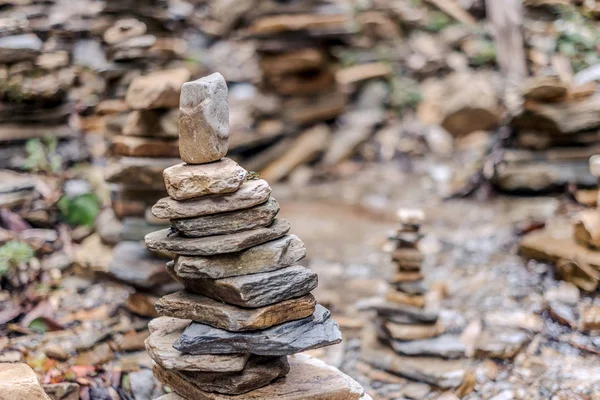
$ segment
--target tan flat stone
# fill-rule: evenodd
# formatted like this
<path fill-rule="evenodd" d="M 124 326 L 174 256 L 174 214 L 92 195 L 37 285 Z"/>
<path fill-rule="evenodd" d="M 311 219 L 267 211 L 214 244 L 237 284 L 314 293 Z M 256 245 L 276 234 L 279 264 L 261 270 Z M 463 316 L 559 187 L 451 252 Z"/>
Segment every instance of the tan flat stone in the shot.
<path fill-rule="evenodd" d="M 586 246 L 597 249 L 600 249 L 600 210 L 596 209 L 588 209 L 578 213 L 575 218 L 575 222 L 573 226 L 573 233 L 576 241 Z"/>
<path fill-rule="evenodd" d="M 50 400 L 50 397 L 46 394 L 41 386 L 33 369 L 26 364 L 22 363 L 0 363 L 0 400 Z"/>
<path fill-rule="evenodd" d="M 425 297 L 422 295 L 413 295 L 407 294 L 403 292 L 394 290 L 389 290 L 386 295 L 386 300 L 395 303 L 403 304 L 416 307 L 423 308 L 425 305 Z"/>
<path fill-rule="evenodd" d="M 443 324 L 439 321 L 432 324 L 414 323 L 416 324 L 401 324 L 390 321 L 386 321 L 381 324 L 383 329 L 389 337 L 398 340 L 417 340 L 435 337 L 440 335 L 445 331 Z"/>
<path fill-rule="evenodd" d="M 165 70 L 150 73 L 148 75 L 136 77 L 129 86 L 126 96 L 126 102 L 132 109 L 141 110 L 164 108 L 176 108 L 179 104 L 179 99 L 182 85 L 192 77 L 190 71 L 184 68 L 179 68 L 175 69 Z"/>
<path fill-rule="evenodd" d="M 262 388 L 248 392 L 243 396 L 237 396 L 246 400 L 366 400 L 370 398 L 365 395 L 363 388 L 355 381 L 335 368 L 307 355 L 298 354 L 288 357 L 290 372 L 286 377 Z M 165 370 L 156 365 L 153 372 L 158 379 L 172 387 L 175 392 L 188 399 L 201 400 L 230 400 L 234 397 L 204 391 L 175 372 Z"/>
<path fill-rule="evenodd" d="M 204 296 L 182 291 L 163 296 L 155 305 L 160 315 L 170 317 L 188 319 L 230 331 L 243 331 L 265 329 L 289 321 L 305 318 L 313 314 L 317 302 L 311 294 L 298 298 L 287 300 L 274 304 L 254 309 L 244 308 L 220 302 Z"/>
<path fill-rule="evenodd" d="M 179 152 L 178 144 L 177 140 L 166 140 L 128 136 L 117 136 L 113 138 L 111 149 L 113 154 L 116 155 L 136 157 L 179 157 Z"/>

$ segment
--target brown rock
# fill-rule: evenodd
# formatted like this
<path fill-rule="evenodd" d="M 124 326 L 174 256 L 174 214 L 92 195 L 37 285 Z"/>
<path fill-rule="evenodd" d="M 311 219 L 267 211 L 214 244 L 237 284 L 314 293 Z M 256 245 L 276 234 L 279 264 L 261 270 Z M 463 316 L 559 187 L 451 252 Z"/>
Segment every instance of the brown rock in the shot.
<path fill-rule="evenodd" d="M 540 75 L 528 78 L 525 83 L 525 87 L 523 94 L 526 99 L 542 102 L 554 102 L 563 100 L 567 94 L 567 85 L 561 81 L 558 76 L 548 76 Z"/>
<path fill-rule="evenodd" d="M 168 108 L 173 108 L 178 107 L 181 88 L 183 84 L 191 78 L 191 72 L 184 68 L 175 69 L 153 72 L 145 76 L 141 76 L 134 79 L 130 85 L 127 92 L 126 99 L 127 104 L 133 109 L 143 110 L 147 109 Z"/>
<path fill-rule="evenodd" d="M 369 397 L 363 397 L 364 391 L 358 383 L 335 368 L 329 366 L 321 361 L 305 355 L 299 354 L 288 358 L 290 366 L 290 371 L 286 378 L 278 380 L 267 386 L 247 393 L 243 398 L 247 400 L 366 400 Z M 155 367 L 154 372 L 156 377 L 173 388 L 175 392 L 186 398 L 192 398 L 198 400 L 229 400 L 231 397 L 204 391 L 178 374 Z"/>
<path fill-rule="evenodd" d="M 47 384 L 43 385 L 43 389 L 46 393 L 53 400 L 79 400 L 80 396 L 80 387 L 78 383 L 72 382 L 60 382 L 62 383 L 51 384 Z"/>
<path fill-rule="evenodd" d="M 389 65 L 381 62 L 374 62 L 370 63 L 360 64 L 340 69 L 336 74 L 336 80 L 343 85 L 347 85 L 356 83 L 371 79 L 384 77 L 392 73 L 392 71 Z"/>
<path fill-rule="evenodd" d="M 152 158 L 130 157 L 122 157 L 118 160 L 109 162 L 106 171 L 106 180 L 111 183 L 118 183 L 142 189 L 164 189 L 164 186 L 162 174 L 164 169 L 181 161 L 177 158 Z"/>
<path fill-rule="evenodd" d="M 584 245 L 592 248 L 599 249 L 600 247 L 600 210 L 596 209 L 590 209 L 579 212 L 577 215 L 573 227 L 573 232 L 575 240 Z"/>
<path fill-rule="evenodd" d="M 118 43 L 131 38 L 145 34 L 147 29 L 146 24 L 133 18 L 127 18 L 116 21 L 116 23 L 105 31 L 103 38 L 106 43 L 110 45 Z"/>
<path fill-rule="evenodd" d="M 136 157 L 179 157 L 178 141 L 174 140 L 164 140 L 147 138 L 124 136 L 117 136 L 113 138 L 112 145 L 112 153 L 116 155 Z"/>
<path fill-rule="evenodd" d="M 146 246 L 153 251 L 174 253 L 179 255 L 200 256 L 207 256 L 221 254 L 238 252 L 283 236 L 290 230 L 290 223 L 282 219 L 275 219 L 272 224 L 267 227 L 263 227 L 252 230 L 239 232 L 227 235 L 221 235 L 199 238 L 187 238 L 176 235 L 169 237 L 169 229 L 165 229 L 148 234 L 145 238 Z"/>
<path fill-rule="evenodd" d="M 34 371 L 27 364 L 21 363 L 0 363 L 0 400 L 51 400 L 42 388 Z"/>
<path fill-rule="evenodd" d="M 396 303 L 405 304 L 410 306 L 419 307 L 421 308 L 425 306 L 425 297 L 422 295 L 413 295 L 407 294 L 403 292 L 394 290 L 389 290 L 386 295 L 386 300 Z"/>
<path fill-rule="evenodd" d="M 222 194 L 236 192 L 243 183 L 247 175 L 247 171 L 241 167 L 234 161 L 224 157 L 222 160 L 200 165 L 190 165 L 183 163 L 175 165 L 164 170 L 163 174 L 166 188 L 170 197 L 175 200 L 185 200 L 204 196 L 212 194 Z"/>
<path fill-rule="evenodd" d="M 582 308 L 578 325 L 578 330 L 585 332 L 600 330 L 600 306 L 596 305 L 587 305 Z"/>
<path fill-rule="evenodd" d="M 313 296 L 309 294 L 305 296 L 258 308 L 250 309 L 222 303 L 201 295 L 181 291 L 163 297 L 155 304 L 160 315 L 177 318 L 188 319 L 230 331 L 240 331 L 264 329 L 289 321 L 305 318 L 313 314 L 316 302 Z"/>
<path fill-rule="evenodd" d="M 422 273 L 420 272 L 397 272 L 393 277 L 391 281 L 392 283 L 396 283 L 413 282 L 421 280 L 424 278 Z"/>
<path fill-rule="evenodd" d="M 190 218 L 221 213 L 249 208 L 267 201 L 271 192 L 271 188 L 266 181 L 261 179 L 248 181 L 243 184 L 238 191 L 229 194 L 208 196 L 198 199 L 193 199 L 181 202 L 168 198 L 160 199 L 152 208 L 152 214 L 158 218 L 169 219 Z"/>
<path fill-rule="evenodd" d="M 225 156 L 228 150 L 229 128 L 229 112 L 227 98 L 228 93 L 226 81 L 220 73 L 213 74 L 184 84 L 181 90 L 179 121 L 180 153 L 183 161 L 189 164 L 201 164 L 216 161 Z"/>
<path fill-rule="evenodd" d="M 163 116 L 159 111 L 153 110 L 135 110 L 128 115 L 122 130 L 122 134 L 126 136 L 172 139 L 178 139 L 178 134 L 177 129 L 165 129 L 163 122 L 167 114 Z M 176 155 L 179 156 L 179 150 Z"/>
<path fill-rule="evenodd" d="M 146 348 L 150 356 L 158 365 L 167 370 L 197 371 L 204 372 L 224 372 L 241 371 L 244 367 L 250 355 L 246 354 L 206 355 L 197 355 L 183 354 L 171 346 L 175 342 L 187 326 L 192 321 L 166 317 L 161 317 L 151 321 L 149 325 L 150 335 L 145 342 Z"/>
<path fill-rule="evenodd" d="M 425 324 L 401 324 L 390 321 L 382 322 L 382 327 L 388 336 L 397 340 L 415 340 L 431 338 L 441 335 L 445 329 L 442 323 L 440 322 Z"/>

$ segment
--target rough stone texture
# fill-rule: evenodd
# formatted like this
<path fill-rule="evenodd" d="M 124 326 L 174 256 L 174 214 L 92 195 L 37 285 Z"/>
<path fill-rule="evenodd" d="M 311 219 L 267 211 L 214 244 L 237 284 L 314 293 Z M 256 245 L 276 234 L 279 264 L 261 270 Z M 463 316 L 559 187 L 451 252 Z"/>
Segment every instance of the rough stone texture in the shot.
<path fill-rule="evenodd" d="M 277 356 L 293 354 L 312 349 L 327 346 L 341 342 L 341 333 L 336 322 L 330 318 L 330 312 L 321 305 L 317 305 L 314 314 L 310 317 L 278 325 L 261 331 L 239 332 L 230 332 L 225 330 L 214 328 L 204 324 L 194 323 L 187 327 L 181 336 L 173 345 L 177 350 L 191 354 L 232 354 L 249 352 L 253 354 L 272 356 Z"/>
<path fill-rule="evenodd" d="M 375 332 L 366 329 L 361 340 L 361 359 L 380 369 L 415 380 L 424 382 L 438 386 L 442 388 L 452 388 L 457 387 L 462 383 L 467 371 L 460 361 L 452 360 L 446 360 L 428 357 L 411 357 L 398 355 L 390 348 L 384 345 L 377 340 Z"/>
<path fill-rule="evenodd" d="M 106 180 L 111 183 L 118 183 L 142 189 L 160 189 L 164 190 L 164 186 L 162 174 L 164 169 L 181 161 L 176 158 L 152 158 L 130 157 L 122 157 L 118 160 L 112 161 L 107 165 Z"/>
<path fill-rule="evenodd" d="M 42 388 L 33 369 L 26 364 L 22 363 L 0 363 L 0 400 L 51 400 Z"/>
<path fill-rule="evenodd" d="M 292 265 L 304 258 L 306 254 L 305 244 L 296 235 L 286 235 L 281 238 L 256 246 L 240 252 L 206 257 L 194 257 L 180 256 L 175 259 L 174 270 L 179 277 L 193 279 L 220 279 L 235 276 L 260 273 L 272 271 Z"/>
<path fill-rule="evenodd" d="M 190 237 L 200 237 L 216 235 L 229 234 L 241 231 L 253 229 L 270 225 L 280 209 L 278 202 L 272 197 L 266 202 L 248 209 L 188 219 L 173 220 L 172 224 L 182 235 Z"/>
<path fill-rule="evenodd" d="M 248 353 L 244 354 L 210 355 L 198 355 L 182 354 L 172 346 L 191 321 L 181 319 L 166 317 L 160 317 L 150 321 L 149 328 L 151 333 L 145 342 L 146 349 L 153 360 L 163 368 L 169 370 L 199 371 L 202 372 L 220 372 L 218 373 L 241 371 L 244 367 L 250 355 Z"/>
<path fill-rule="evenodd" d="M 263 180 L 252 180 L 243 184 L 238 191 L 228 194 L 207 196 L 202 198 L 189 200 L 180 202 L 167 197 L 159 200 L 152 208 L 152 213 L 159 218 L 167 219 L 190 218 L 227 212 L 249 208 L 267 201 L 271 193 L 271 189 L 267 182 Z"/>
<path fill-rule="evenodd" d="M 173 273 L 172 264 L 168 264 L 167 268 L 174 278 L 179 280 L 188 290 L 205 295 L 224 302 L 245 307 L 260 307 L 305 295 L 318 286 L 318 275 L 312 271 L 301 266 L 292 266 L 271 272 L 238 276 L 216 280 L 206 279 L 192 280 L 179 278 Z"/>
<path fill-rule="evenodd" d="M 159 258 L 146 249 L 142 243 L 135 241 L 123 241 L 115 246 L 112 259 L 109 265 L 109 273 L 115 278 L 121 281 L 139 288 L 146 289 L 150 289 L 158 285 L 173 281 L 164 267 L 165 260 Z"/>
<path fill-rule="evenodd" d="M 136 157 L 179 157 L 178 141 L 174 140 L 166 140 L 128 136 L 117 136 L 112 139 L 112 153 L 118 155 Z"/>
<path fill-rule="evenodd" d="M 276 379 L 285 376 L 290 370 L 289 364 L 286 357 L 273 357 L 251 356 L 243 370 L 239 372 L 219 373 L 180 372 L 180 375 L 195 385 L 201 388 L 205 391 L 217 393 L 233 395 L 242 394 L 262 387 L 267 385 Z"/>
<path fill-rule="evenodd" d="M 185 291 L 181 291 L 162 297 L 155 305 L 160 315 L 191 320 L 230 331 L 242 331 L 264 329 L 286 322 L 308 317 L 313 314 L 317 302 L 311 294 L 299 298 L 288 300 L 273 305 L 252 309 L 244 308 L 222 303 L 201 295 L 193 294 Z"/>
<path fill-rule="evenodd" d="M 303 354 L 288 357 L 290 371 L 286 378 L 278 380 L 267 386 L 247 393 L 243 396 L 244 400 L 371 400 L 358 383 L 348 376 L 319 360 Z M 155 366 L 154 371 L 156 377 L 170 386 L 183 397 L 196 400 L 231 400 L 233 397 L 204 391 L 178 374 Z"/>
<path fill-rule="evenodd" d="M 222 194 L 236 192 L 244 182 L 247 172 L 234 161 L 225 157 L 223 160 L 201 165 L 188 165 L 183 163 L 175 165 L 164 170 L 163 174 L 166 188 L 170 197 L 175 200 L 184 200 L 214 194 Z"/>
<path fill-rule="evenodd" d="M 201 238 L 187 238 L 176 235 L 168 236 L 169 229 L 160 230 L 146 235 L 145 240 L 147 247 L 155 251 L 170 252 L 181 255 L 196 255 L 205 256 L 228 253 L 238 252 L 280 237 L 286 234 L 290 229 L 290 223 L 281 219 L 275 219 L 270 226 L 242 232 L 226 235 L 220 235 Z"/>
<path fill-rule="evenodd" d="M 227 85 L 222 75 L 218 72 L 194 81 L 183 84 L 181 89 L 179 123 L 180 149 L 182 159 L 189 164 L 200 164 L 219 160 L 227 154 L 229 135 L 229 112 L 227 98 L 228 94 Z"/>
<path fill-rule="evenodd" d="M 404 341 L 390 340 L 390 343 L 393 349 L 399 354 L 410 356 L 428 356 L 448 358 L 460 358 L 465 356 L 466 346 L 460 339 L 460 337 L 455 335 L 443 335 L 438 337 L 427 339 Z"/>
<path fill-rule="evenodd" d="M 133 80 L 128 89 L 126 96 L 126 103 L 133 109 L 141 110 L 163 108 L 176 108 L 179 104 L 180 91 L 183 84 L 191 78 L 191 72 L 184 68 L 165 70 L 151 73 L 145 76 L 139 76 Z"/>

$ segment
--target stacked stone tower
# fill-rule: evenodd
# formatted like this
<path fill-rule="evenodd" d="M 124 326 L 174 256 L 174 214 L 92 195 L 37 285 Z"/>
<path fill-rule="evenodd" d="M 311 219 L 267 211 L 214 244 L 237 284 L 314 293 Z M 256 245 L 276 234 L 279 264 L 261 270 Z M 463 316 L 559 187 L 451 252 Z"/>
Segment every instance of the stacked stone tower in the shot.
<path fill-rule="evenodd" d="M 179 146 L 183 163 L 164 169 L 164 180 L 169 197 L 159 200 L 151 210 L 155 217 L 171 220 L 171 228 L 148 234 L 145 239 L 149 250 L 174 255 L 174 261 L 167 263 L 167 270 L 186 289 L 161 298 L 155 306 L 161 316 L 150 323 L 151 334 L 145 344 L 155 363 L 155 375 L 181 396 L 191 399 L 227 399 L 233 396 L 237 399 L 368 399 L 357 383 L 337 370 L 307 356 L 291 356 L 296 353 L 341 342 L 341 334 L 329 311 L 317 303 L 310 293 L 317 285 L 317 274 L 297 264 L 305 255 L 305 246 L 299 238 L 289 233 L 290 224 L 277 216 L 280 206 L 271 196 L 271 189 L 266 181 L 249 177 L 248 172 L 232 160 L 224 157 L 228 151 L 229 128 L 226 84 L 222 76 L 217 73 L 183 85 L 181 92 L 179 124 Z"/>

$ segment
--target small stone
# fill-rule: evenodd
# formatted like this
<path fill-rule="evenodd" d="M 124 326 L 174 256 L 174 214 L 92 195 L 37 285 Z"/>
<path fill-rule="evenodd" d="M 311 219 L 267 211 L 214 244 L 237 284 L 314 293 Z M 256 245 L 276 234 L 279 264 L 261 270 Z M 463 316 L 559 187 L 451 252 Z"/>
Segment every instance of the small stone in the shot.
<path fill-rule="evenodd" d="M 253 180 L 245 182 L 237 191 L 232 193 L 219 195 L 213 195 L 181 202 L 172 199 L 168 197 L 159 200 L 152 208 L 152 214 L 158 218 L 169 219 L 191 218 L 227 212 L 249 208 L 267 201 L 271 193 L 271 189 L 267 182 L 262 180 Z"/>
<path fill-rule="evenodd" d="M 272 305 L 251 309 L 222 303 L 201 295 L 181 291 L 162 297 L 156 304 L 156 308 L 160 315 L 191 320 L 229 331 L 243 331 L 265 329 L 275 325 L 308 317 L 313 314 L 316 302 L 313 296 L 309 294 L 302 297 L 283 301 Z"/>
<path fill-rule="evenodd" d="M 72 382 L 60 382 L 62 383 L 48 384 L 43 385 L 43 389 L 49 397 L 53 400 L 80 400 L 80 388 L 79 384 Z"/>
<path fill-rule="evenodd" d="M 21 35 L 7 36 L 0 38 L 0 64 L 5 64 L 30 60 L 34 60 L 42 49 L 43 43 L 35 34 L 25 34 Z"/>
<path fill-rule="evenodd" d="M 174 140 L 166 140 L 127 136 L 117 136 L 112 139 L 111 152 L 116 155 L 135 157 L 179 157 L 178 141 Z"/>
<path fill-rule="evenodd" d="M 439 321 L 433 324 L 401 324 L 388 321 L 382 322 L 382 327 L 388 336 L 396 340 L 400 340 L 404 341 L 411 340 L 427 339 L 441 335 L 444 331 L 444 326 Z"/>
<path fill-rule="evenodd" d="M 59 345 L 55 343 L 49 343 L 49 344 L 45 346 L 43 350 L 47 357 L 49 357 L 59 361 L 67 361 L 70 357 L 68 353 Z"/>
<path fill-rule="evenodd" d="M 117 160 L 108 163 L 106 175 L 106 180 L 111 183 L 117 183 L 141 189 L 145 189 L 164 190 L 163 176 L 162 175 L 164 169 L 181 161 L 176 158 L 153 158 L 131 157 L 122 157 Z"/>
<path fill-rule="evenodd" d="M 229 112 L 227 98 L 228 94 L 227 85 L 222 75 L 215 73 L 192 82 L 185 83 L 181 89 L 179 122 L 180 150 L 182 160 L 189 164 L 201 164 L 219 160 L 226 155 L 228 149 L 229 129 Z"/>
<path fill-rule="evenodd" d="M 190 354 L 224 354 L 247 353 L 270 356 L 277 356 L 293 354 L 341 342 L 341 333 L 336 323 L 330 317 L 330 312 L 321 305 L 317 305 L 314 314 L 310 317 L 282 324 L 260 331 L 238 332 L 231 332 L 197 323 L 192 323 L 173 345 L 179 351 Z"/>
<path fill-rule="evenodd" d="M 270 225 L 279 211 L 280 207 L 277 201 L 272 197 L 266 202 L 248 209 L 187 219 L 173 220 L 172 225 L 176 229 L 184 236 L 189 237 L 200 237 L 235 233 L 241 231 L 249 230 Z"/>
<path fill-rule="evenodd" d="M 422 308 L 425 306 L 425 297 L 422 295 L 413 295 L 407 294 L 403 292 L 394 290 L 389 290 L 386 295 L 386 300 L 387 300 L 393 303 L 403 304 L 405 305 Z"/>
<path fill-rule="evenodd" d="M 243 370 L 238 372 L 220 373 L 188 372 L 179 372 L 181 376 L 192 384 L 200 388 L 204 391 L 232 395 L 239 395 L 262 387 L 267 385 L 276 379 L 284 376 L 289 372 L 290 368 L 286 357 L 271 357 L 251 356 Z"/>
<path fill-rule="evenodd" d="M 173 348 L 173 344 L 178 338 L 191 321 L 174 318 L 164 317 L 160 317 L 151 321 L 149 325 L 150 335 L 145 342 L 146 348 L 151 358 L 164 369 L 171 370 L 176 370 L 210 372 L 226 372 L 241 371 L 244 367 L 250 355 L 247 353 L 243 354 L 211 355 L 198 355 L 184 354 Z"/>
<path fill-rule="evenodd" d="M 265 387 L 248 392 L 242 397 L 246 400 L 371 400 L 358 383 L 335 368 L 330 366 L 319 360 L 303 354 L 298 354 L 287 358 L 291 369 L 286 378 L 277 380 Z M 205 391 L 173 371 L 168 371 L 156 366 L 153 371 L 156 377 L 170 386 L 176 392 L 185 398 L 199 400 L 228 400 L 232 397 Z"/>
<path fill-rule="evenodd" d="M 401 318 L 397 321 L 403 324 L 405 320 L 409 320 L 417 322 L 436 322 L 438 317 L 438 311 L 426 308 L 413 307 L 385 301 L 381 299 L 374 299 L 373 301 L 365 302 L 363 307 L 369 309 L 374 309 L 380 316 L 384 316 L 393 321 L 399 316 Z"/>
<path fill-rule="evenodd" d="M 583 307 L 580 314 L 580 318 L 578 326 L 578 330 L 584 332 L 595 331 L 600 330 L 600 306 L 593 304 L 591 305 L 587 305 Z"/>
<path fill-rule="evenodd" d="M 128 89 L 126 96 L 126 103 L 133 109 L 142 110 L 162 108 L 176 108 L 179 104 L 180 91 L 183 84 L 190 79 L 191 75 L 190 71 L 184 68 L 177 68 L 179 69 L 164 70 L 151 73 L 145 76 L 139 76 L 133 80 Z"/>
<path fill-rule="evenodd" d="M 103 38 L 106 43 L 110 45 L 118 43 L 131 38 L 145 34 L 147 29 L 146 24 L 133 18 L 120 19 L 112 26 L 105 31 Z"/>
<path fill-rule="evenodd" d="M 528 334 L 522 331 L 515 329 L 501 329 L 503 330 L 485 331 L 479 336 L 477 340 L 475 356 L 479 358 L 512 359 L 523 349 L 530 340 Z"/>
<path fill-rule="evenodd" d="M 406 341 L 390 340 L 391 346 L 398 354 L 410 356 L 427 356 L 447 358 L 460 358 L 465 356 L 466 346 L 465 344 L 461 342 L 460 337 L 455 335 L 444 335 L 433 338 Z"/>
<path fill-rule="evenodd" d="M 224 302 L 241 306 L 254 308 L 276 303 L 289 299 L 305 295 L 317 287 L 318 282 L 317 274 L 310 270 L 301 266 L 291 266 L 271 272 L 239 276 L 215 280 L 209 279 L 190 280 L 186 279 L 178 279 L 188 290 L 205 295 Z M 167 268 L 171 271 L 172 265 L 168 264 Z"/>
<path fill-rule="evenodd" d="M 26 364 L 22 363 L 0 363 L 0 400 L 51 400 L 42 388 L 33 369 Z"/>
<path fill-rule="evenodd" d="M 422 279 L 418 281 L 408 282 L 400 282 L 395 284 L 394 286 L 396 289 L 406 293 L 415 295 L 422 294 L 420 295 L 427 293 L 427 288 Z"/>
<path fill-rule="evenodd" d="M 272 271 L 292 265 L 304 258 L 306 254 L 305 244 L 295 235 L 286 235 L 281 238 L 256 246 L 240 252 L 204 257 L 177 256 L 174 263 L 174 270 L 179 277 L 187 279 L 218 279 L 242 275 L 262 273 Z"/>
<path fill-rule="evenodd" d="M 164 170 L 163 174 L 166 188 L 170 197 L 175 200 L 185 200 L 213 194 L 222 194 L 236 192 L 244 182 L 247 172 L 234 161 L 225 157 L 222 160 L 200 165 L 188 165 L 184 163 L 175 165 Z"/>
<path fill-rule="evenodd" d="M 115 278 L 121 281 L 136 287 L 144 289 L 151 289 L 161 284 L 171 282 L 171 278 L 164 267 L 165 260 L 159 258 L 146 249 L 142 243 L 135 241 L 122 241 L 114 247 L 113 257 L 109 265 L 109 273 Z"/>
<path fill-rule="evenodd" d="M 153 251 L 164 252 L 170 252 L 181 255 L 199 256 L 207 256 L 219 254 L 238 252 L 248 248 L 280 237 L 286 234 L 290 229 L 290 223 L 282 219 L 275 219 L 270 226 L 247 231 L 239 232 L 227 235 L 220 235 L 201 238 L 187 238 L 176 235 L 169 236 L 169 229 L 165 229 L 148 234 L 145 238 L 146 246 Z"/>
<path fill-rule="evenodd" d="M 162 119 L 168 114 L 163 115 L 159 112 L 155 110 L 134 110 L 128 115 L 122 130 L 123 135 L 128 136 L 154 138 L 175 139 L 179 137 L 176 129 L 173 131 L 172 129 L 166 130 L 161 123 Z M 177 149 L 177 157 L 179 154 L 179 149 Z M 178 142 L 173 142 L 177 145 L 178 147 Z"/>

